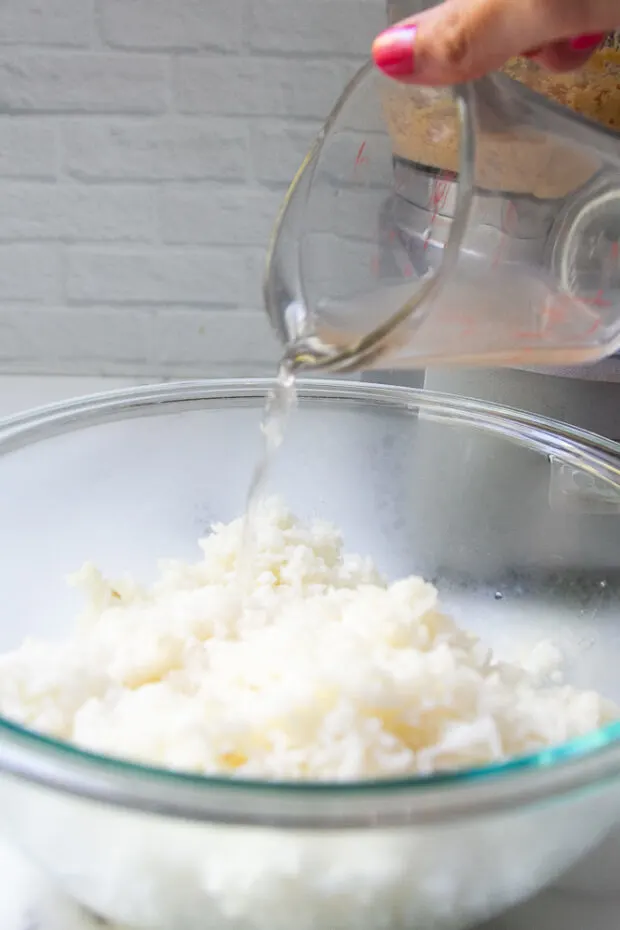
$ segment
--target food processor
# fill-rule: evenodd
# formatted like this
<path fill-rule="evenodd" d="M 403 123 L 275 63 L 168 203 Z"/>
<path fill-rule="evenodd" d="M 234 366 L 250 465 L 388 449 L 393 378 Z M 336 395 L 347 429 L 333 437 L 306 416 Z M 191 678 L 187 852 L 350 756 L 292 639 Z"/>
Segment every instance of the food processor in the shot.
<path fill-rule="evenodd" d="M 620 353 L 591 365 L 574 367 L 537 369 L 522 366 L 510 368 L 430 368 L 426 370 L 388 370 L 368 372 L 362 376 L 365 381 L 379 381 L 452 393 L 503 404 L 559 419 L 617 440 L 620 436 Z M 386 200 L 385 223 L 387 236 L 393 230 L 406 236 L 428 227 L 430 203 L 438 207 L 446 224 L 450 222 L 456 200 L 456 180 L 446 172 L 439 173 L 430 166 L 399 159 L 395 165 L 395 191 Z M 558 207 L 556 200 L 532 202 L 525 197 L 507 214 L 500 211 L 495 221 L 491 218 L 487 232 L 497 246 L 510 254 L 523 249 L 544 250 Z M 392 24 L 434 5 L 426 0 L 387 0 L 387 21 Z M 609 204 L 609 214 L 616 217 L 606 230 L 611 236 L 610 256 L 615 257 L 613 226 L 620 215 L 620 191 Z M 620 275 L 620 266 L 616 261 L 613 272 Z"/>

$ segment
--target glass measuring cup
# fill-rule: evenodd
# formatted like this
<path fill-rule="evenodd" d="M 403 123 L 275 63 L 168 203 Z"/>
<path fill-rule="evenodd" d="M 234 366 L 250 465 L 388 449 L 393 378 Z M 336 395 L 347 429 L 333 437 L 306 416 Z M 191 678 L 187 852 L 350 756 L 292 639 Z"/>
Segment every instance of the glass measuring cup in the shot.
<path fill-rule="evenodd" d="M 534 63 L 514 61 L 506 71 L 454 89 L 415 87 L 396 84 L 367 64 L 345 90 L 288 192 L 270 247 L 265 292 L 268 313 L 296 365 L 343 370 L 378 367 L 422 367 L 451 364 L 497 366 L 573 365 L 595 361 L 620 348 L 620 135 L 539 94 L 540 73 Z"/>

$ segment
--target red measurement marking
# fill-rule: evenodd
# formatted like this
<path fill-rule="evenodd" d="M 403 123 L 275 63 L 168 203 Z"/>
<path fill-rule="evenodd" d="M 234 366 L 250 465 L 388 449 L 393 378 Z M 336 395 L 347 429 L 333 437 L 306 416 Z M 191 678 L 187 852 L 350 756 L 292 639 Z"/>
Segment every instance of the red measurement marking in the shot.
<path fill-rule="evenodd" d="M 380 263 L 378 255 L 374 255 L 371 260 L 371 271 L 374 276 L 377 277 L 379 276 L 380 267 Z"/>
<path fill-rule="evenodd" d="M 506 205 L 502 207 L 502 213 L 500 230 L 501 235 L 499 244 L 492 262 L 492 267 L 497 268 L 504 259 L 506 249 L 507 239 L 512 233 L 516 231 L 518 226 L 518 213 L 515 205 L 511 200 Z"/>
<path fill-rule="evenodd" d="M 360 146 L 355 160 L 355 165 L 356 167 L 362 164 L 366 164 L 368 160 L 364 154 L 366 146 L 366 141 L 363 141 Z"/>
<path fill-rule="evenodd" d="M 450 172 L 441 172 L 434 180 L 432 186 L 427 206 L 434 211 L 436 216 L 440 209 L 444 207 L 447 201 L 450 190 L 450 186 L 454 179 L 454 174 Z"/>
<path fill-rule="evenodd" d="M 549 299 L 543 311 L 541 319 L 541 329 L 538 338 L 542 339 L 549 338 L 550 334 L 554 327 L 559 327 L 567 323 L 567 316 L 568 308 L 562 298 Z M 588 329 L 572 334 L 564 334 L 563 338 L 578 341 L 595 333 L 602 324 L 600 319 L 596 316 Z M 583 306 L 594 306 L 598 307 L 609 305 L 602 297 L 602 291 L 598 291 L 594 298 L 581 300 Z M 519 334 L 519 338 L 532 338 L 533 334 L 526 332 Z M 589 316 L 594 317 L 594 313 Z"/>
<path fill-rule="evenodd" d="M 542 316 L 541 332 L 539 338 L 549 337 L 549 332 L 555 324 L 560 325 L 567 323 L 567 307 L 560 297 L 549 301 L 545 307 Z M 592 312 L 589 316 L 593 320 L 588 329 L 582 329 L 576 333 L 565 333 L 562 339 L 578 342 L 594 334 L 602 326 L 602 320 Z M 598 307 L 609 305 L 602 297 L 602 291 L 598 291 L 594 298 L 581 300 L 584 306 L 594 306 Z M 532 334 L 526 333 L 520 335 L 528 337 Z"/>
<path fill-rule="evenodd" d="M 354 165 L 352 173 L 352 180 L 355 181 L 362 166 L 367 165 L 369 160 L 365 153 L 366 147 L 366 139 L 359 146 L 354 162 Z"/>
<path fill-rule="evenodd" d="M 595 320 L 592 324 L 585 332 L 583 335 L 588 336 L 592 335 L 600 328 L 601 324 L 601 320 Z"/>
<path fill-rule="evenodd" d="M 456 176 L 454 172 L 444 171 L 439 173 L 433 182 L 427 206 L 431 213 L 431 218 L 429 228 L 431 232 L 441 209 L 445 207 L 452 183 Z M 428 249 L 431 236 L 429 234 L 424 243 L 424 252 Z"/>
<path fill-rule="evenodd" d="M 355 178 L 360 168 L 364 165 L 368 165 L 368 157 L 365 155 L 366 143 L 365 139 L 360 145 L 354 163 L 353 178 Z"/>
<path fill-rule="evenodd" d="M 620 243 L 616 242 L 611 245 L 611 251 L 612 259 L 617 263 L 620 256 Z"/>
<path fill-rule="evenodd" d="M 594 297 L 592 298 L 583 299 L 582 302 L 587 306 L 591 306 L 601 308 L 608 308 L 612 306 L 612 303 L 608 300 L 604 298 L 604 289 L 599 289 Z"/>

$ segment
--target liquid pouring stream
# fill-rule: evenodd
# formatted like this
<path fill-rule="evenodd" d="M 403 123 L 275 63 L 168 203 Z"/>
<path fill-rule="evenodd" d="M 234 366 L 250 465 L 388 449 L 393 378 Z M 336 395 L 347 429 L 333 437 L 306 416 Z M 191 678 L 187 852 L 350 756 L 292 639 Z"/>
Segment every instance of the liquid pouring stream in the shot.
<path fill-rule="evenodd" d="M 285 356 L 279 366 L 277 377 L 273 388 L 269 391 L 261 424 L 262 441 L 261 448 L 253 473 L 248 494 L 242 532 L 242 541 L 239 565 L 240 586 L 242 594 L 251 591 L 252 569 L 256 552 L 256 522 L 259 506 L 264 495 L 275 456 L 284 439 L 285 431 L 291 414 L 297 403 L 295 365 Z"/>

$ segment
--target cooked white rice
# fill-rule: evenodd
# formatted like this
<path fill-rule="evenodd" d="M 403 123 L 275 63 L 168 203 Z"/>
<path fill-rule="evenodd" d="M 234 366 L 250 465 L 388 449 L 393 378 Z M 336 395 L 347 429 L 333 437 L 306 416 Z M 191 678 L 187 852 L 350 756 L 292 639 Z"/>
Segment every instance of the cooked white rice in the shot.
<path fill-rule="evenodd" d="M 362 779 L 476 766 L 547 747 L 585 733 L 620 715 L 618 708 L 593 692 L 584 692 L 550 681 L 556 654 L 543 644 L 529 667 L 500 663 L 474 636 L 462 630 L 441 610 L 435 588 L 415 576 L 386 585 L 370 561 L 344 554 L 340 534 L 325 522 L 300 523 L 275 499 L 261 506 L 256 525 L 256 543 L 247 597 L 240 597 L 238 566 L 241 547 L 242 520 L 218 527 L 201 545 L 204 557 L 197 564 L 165 563 L 157 583 L 148 591 L 131 581 L 108 583 L 92 565 L 85 566 L 75 580 L 88 594 L 90 606 L 71 635 L 60 644 L 29 639 L 15 651 L 0 657 L 0 712 L 28 726 L 94 751 L 193 772 L 294 779 Z"/>

